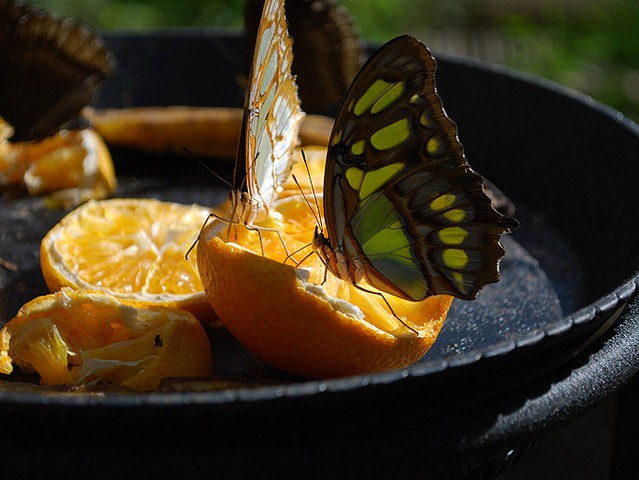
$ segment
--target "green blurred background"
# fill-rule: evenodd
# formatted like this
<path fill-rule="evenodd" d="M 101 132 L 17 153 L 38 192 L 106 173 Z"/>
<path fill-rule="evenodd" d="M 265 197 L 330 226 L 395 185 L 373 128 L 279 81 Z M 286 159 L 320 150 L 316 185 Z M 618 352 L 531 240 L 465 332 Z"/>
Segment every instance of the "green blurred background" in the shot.
<path fill-rule="evenodd" d="M 619 110 L 635 120 L 639 120 L 639 0 L 336 0 L 353 14 L 365 39 L 385 41 L 399 34 L 411 33 L 422 39 L 436 52 L 444 52 L 473 57 L 506 65 L 554 80 L 561 84 L 583 92 Z M 79 17 L 96 29 L 140 29 L 170 26 L 202 26 L 242 28 L 243 0 L 33 0 L 39 5 L 55 13 Z"/>

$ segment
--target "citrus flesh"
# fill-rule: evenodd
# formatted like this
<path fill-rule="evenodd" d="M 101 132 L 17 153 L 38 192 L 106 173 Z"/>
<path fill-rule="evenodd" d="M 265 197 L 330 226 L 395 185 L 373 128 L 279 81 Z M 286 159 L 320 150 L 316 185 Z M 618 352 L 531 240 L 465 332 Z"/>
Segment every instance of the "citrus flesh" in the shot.
<path fill-rule="evenodd" d="M 89 128 L 79 130 L 64 130 L 39 142 L 18 143 L 12 144 L 5 140 L 0 142 L 0 185 L 23 184 L 30 195 L 47 195 L 46 200 L 51 207 L 71 208 L 89 200 L 106 198 L 114 192 L 117 184 L 114 168 L 110 154 L 102 138 L 94 131 Z"/>
<path fill-rule="evenodd" d="M 194 316 L 182 310 L 167 307 L 135 308 L 119 302 L 116 298 L 102 292 L 64 288 L 56 293 L 38 297 L 24 305 L 15 317 L 0 330 L 0 373 L 11 374 L 14 364 L 27 372 L 35 372 L 40 375 L 41 383 L 47 385 L 87 385 L 98 382 L 108 382 L 140 391 L 156 390 L 163 379 L 177 377 L 199 377 L 212 375 L 212 356 L 205 330 Z"/>
<path fill-rule="evenodd" d="M 42 273 L 49 290 L 53 292 L 63 287 L 80 288 L 105 291 L 122 301 L 137 306 L 169 306 L 182 308 L 194 314 L 204 323 L 215 321 L 215 317 L 204 293 L 197 269 L 195 251 L 186 259 L 185 255 L 197 237 L 200 229 L 211 210 L 198 205 L 187 205 L 150 199 L 131 199 L 92 200 L 69 213 L 49 231 L 41 242 L 40 257 Z"/>
<path fill-rule="evenodd" d="M 292 195 L 277 201 L 272 207 L 267 221 L 256 229 L 238 225 L 210 224 L 203 230 L 198 243 L 198 269 L 210 303 L 224 325 L 245 347 L 269 363 L 284 371 L 307 378 L 328 378 L 376 372 L 406 367 L 420 359 L 434 342 L 445 320 L 452 298 L 444 295 L 429 297 L 420 302 L 411 302 L 385 295 L 397 317 L 390 312 L 381 296 L 365 292 L 329 274 L 324 282 L 325 268 L 316 254 L 309 254 L 316 219 L 302 195 Z M 285 260 L 290 252 L 294 260 Z M 302 261 L 297 267 L 293 266 L 295 261 Z"/>

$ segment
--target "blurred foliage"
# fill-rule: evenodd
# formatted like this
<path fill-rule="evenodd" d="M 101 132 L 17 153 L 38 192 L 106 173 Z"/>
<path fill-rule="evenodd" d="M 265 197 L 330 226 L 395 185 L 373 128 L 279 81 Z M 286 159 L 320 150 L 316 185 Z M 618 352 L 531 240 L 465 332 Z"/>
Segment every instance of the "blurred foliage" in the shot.
<path fill-rule="evenodd" d="M 548 78 L 586 93 L 639 120 L 639 2 L 635 0 L 339 0 L 354 16 L 365 39 L 383 41 L 402 33 L 412 33 L 432 44 L 436 50 L 480 57 Z M 97 29 L 138 29 L 164 27 L 198 26 L 242 28 L 243 1 L 233 0 L 33 0 L 48 10 L 64 15 L 79 17 Z M 444 36 L 458 41 L 437 43 Z"/>

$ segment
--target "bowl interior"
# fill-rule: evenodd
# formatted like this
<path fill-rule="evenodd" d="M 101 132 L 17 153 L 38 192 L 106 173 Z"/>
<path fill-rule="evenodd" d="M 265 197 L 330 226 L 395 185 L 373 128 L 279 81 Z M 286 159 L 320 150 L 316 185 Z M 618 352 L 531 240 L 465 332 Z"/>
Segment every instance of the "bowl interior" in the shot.
<path fill-rule="evenodd" d="M 457 124 L 470 164 L 514 200 L 521 228 L 503 240 L 507 252 L 502 264 L 502 281 L 486 288 L 475 302 L 456 301 L 438 341 L 411 372 L 418 377 L 456 365 L 471 364 L 483 357 L 499 355 L 506 364 L 514 357 L 519 361 L 550 350 L 537 347 L 537 352 L 512 357 L 519 347 L 540 344 L 546 337 L 561 334 L 564 351 L 549 355 L 538 363 L 548 369 L 562 358 L 572 355 L 632 292 L 627 287 L 637 275 L 639 227 L 635 178 L 639 178 L 639 133 L 636 126 L 605 107 L 548 82 L 524 76 L 496 67 L 438 55 L 437 85 L 447 111 Z M 93 103 L 97 107 L 124 107 L 154 105 L 201 105 L 242 107 L 244 94 L 241 80 L 247 65 L 242 37 L 233 32 L 165 31 L 153 34 L 111 34 L 106 37 L 119 63 L 116 74 L 106 82 Z M 46 210 L 37 199 L 5 197 L 1 199 L 6 213 L 0 221 L 0 248 L 20 257 L 21 270 L 16 273 L 0 270 L 0 325 L 14 315 L 23 303 L 46 290 L 39 271 L 38 250 L 40 239 L 66 212 Z M 201 175 L 201 166 L 172 158 L 116 149 L 112 150 L 120 182 L 118 196 L 150 196 L 167 200 L 212 205 L 226 197 L 226 187 L 212 176 Z M 274 370 L 246 351 L 224 331 L 212 335 L 220 378 L 252 383 L 302 384 L 306 383 Z M 21 394 L 32 391 L 28 380 L 16 376 L 0 382 L 0 392 Z M 232 162 L 215 161 L 215 171 L 231 177 Z M 605 308 L 593 308 L 594 303 L 611 294 L 617 299 Z M 588 311 L 580 323 L 589 327 L 575 330 L 573 319 Z M 406 376 L 398 372 L 394 382 Z"/>

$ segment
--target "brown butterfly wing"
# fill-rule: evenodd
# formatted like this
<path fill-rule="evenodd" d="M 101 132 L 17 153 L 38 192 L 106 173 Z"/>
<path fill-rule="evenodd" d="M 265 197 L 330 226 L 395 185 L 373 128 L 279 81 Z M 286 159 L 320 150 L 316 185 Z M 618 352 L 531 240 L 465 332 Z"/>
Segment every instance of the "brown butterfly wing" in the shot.
<path fill-rule="evenodd" d="M 54 17 L 43 10 L 12 0 L 0 0 L 0 116 L 14 127 L 13 141 L 22 141 L 40 139 L 55 133 L 62 125 L 76 115 L 82 107 L 89 103 L 98 84 L 111 73 L 114 62 L 108 49 L 99 37 L 79 22 Z"/>
<path fill-rule="evenodd" d="M 338 106 L 365 58 L 365 46 L 359 35 L 355 22 L 349 13 L 344 7 L 337 5 L 331 0 L 287 0 L 285 7 L 289 32 L 293 39 L 294 60 L 292 68 L 293 74 L 297 76 L 299 95 L 304 109 L 327 110 Z M 245 12 L 245 26 L 248 44 L 252 46 L 259 22 L 259 13 L 264 0 L 248 0 Z"/>

